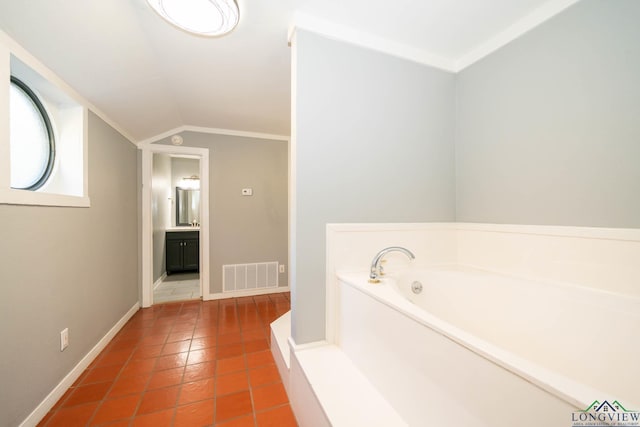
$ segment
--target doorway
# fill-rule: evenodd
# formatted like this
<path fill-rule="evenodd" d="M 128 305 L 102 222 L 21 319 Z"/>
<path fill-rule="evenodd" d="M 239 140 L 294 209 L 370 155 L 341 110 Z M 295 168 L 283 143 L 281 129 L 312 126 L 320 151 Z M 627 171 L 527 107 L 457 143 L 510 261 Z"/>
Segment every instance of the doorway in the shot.
<path fill-rule="evenodd" d="M 143 307 L 149 307 L 155 303 L 190 299 L 200 297 L 204 300 L 210 299 L 209 280 L 209 149 L 151 144 L 142 148 L 142 280 L 141 299 Z"/>
<path fill-rule="evenodd" d="M 153 299 L 154 303 L 199 299 L 201 295 L 199 268 L 199 233 L 201 212 L 200 199 L 200 159 L 196 157 L 162 153 L 153 153 L 152 166 L 152 186 L 153 260 Z"/>

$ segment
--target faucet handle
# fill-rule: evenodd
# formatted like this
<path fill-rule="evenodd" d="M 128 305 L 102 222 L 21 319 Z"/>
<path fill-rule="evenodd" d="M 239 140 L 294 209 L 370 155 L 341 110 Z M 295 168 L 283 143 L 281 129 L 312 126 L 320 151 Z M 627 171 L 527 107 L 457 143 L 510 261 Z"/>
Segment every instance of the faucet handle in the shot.
<path fill-rule="evenodd" d="M 381 276 L 384 276 L 385 274 L 384 269 L 382 264 L 388 263 L 386 259 L 381 259 L 379 262 L 378 270 L 378 274 Z"/>

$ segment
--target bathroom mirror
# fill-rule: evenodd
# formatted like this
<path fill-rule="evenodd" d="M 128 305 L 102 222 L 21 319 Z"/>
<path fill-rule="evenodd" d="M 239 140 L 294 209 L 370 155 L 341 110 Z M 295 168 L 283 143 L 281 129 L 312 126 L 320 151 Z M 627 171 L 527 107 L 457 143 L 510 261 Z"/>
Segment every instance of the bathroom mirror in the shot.
<path fill-rule="evenodd" d="M 188 189 L 176 187 L 176 226 L 188 226 L 196 224 L 199 225 L 200 189 Z"/>

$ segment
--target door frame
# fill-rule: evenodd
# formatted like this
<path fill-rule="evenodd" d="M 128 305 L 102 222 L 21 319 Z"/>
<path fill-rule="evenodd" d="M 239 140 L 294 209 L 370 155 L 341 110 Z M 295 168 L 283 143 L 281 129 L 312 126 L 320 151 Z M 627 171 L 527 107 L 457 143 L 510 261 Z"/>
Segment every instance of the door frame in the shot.
<path fill-rule="evenodd" d="M 152 188 L 153 154 L 158 153 L 173 155 L 183 155 L 200 159 L 200 214 L 201 212 L 199 245 L 200 253 L 200 292 L 203 301 L 212 299 L 210 292 L 210 282 L 209 277 L 210 273 L 209 216 L 209 149 L 203 148 L 166 145 L 149 144 L 141 147 L 142 155 L 141 175 L 142 183 L 142 200 L 141 213 L 142 217 L 141 244 L 141 307 L 149 307 L 153 305 L 153 228 L 152 205 Z"/>

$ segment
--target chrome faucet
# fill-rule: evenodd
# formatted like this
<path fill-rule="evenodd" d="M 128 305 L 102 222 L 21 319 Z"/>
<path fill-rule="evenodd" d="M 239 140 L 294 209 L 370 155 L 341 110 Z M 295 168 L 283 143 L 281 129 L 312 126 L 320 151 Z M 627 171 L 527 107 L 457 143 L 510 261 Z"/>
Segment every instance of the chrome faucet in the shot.
<path fill-rule="evenodd" d="M 383 274 L 383 269 L 380 264 L 382 263 L 384 256 L 391 252 L 399 252 L 403 253 L 408 256 L 410 260 L 416 259 L 415 258 L 414 254 L 409 250 L 402 247 L 392 246 L 394 247 L 388 247 L 384 249 L 377 253 L 373 260 L 371 264 L 370 271 L 370 276 L 369 283 L 379 283 L 379 276 Z"/>

